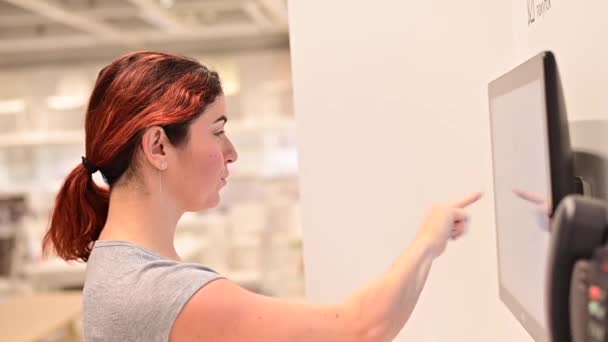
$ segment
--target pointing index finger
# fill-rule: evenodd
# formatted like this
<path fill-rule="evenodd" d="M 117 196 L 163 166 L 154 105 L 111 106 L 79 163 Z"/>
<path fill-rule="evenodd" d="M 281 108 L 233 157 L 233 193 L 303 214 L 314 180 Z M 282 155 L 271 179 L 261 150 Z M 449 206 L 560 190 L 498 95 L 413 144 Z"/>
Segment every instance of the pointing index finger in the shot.
<path fill-rule="evenodd" d="M 475 192 L 460 200 L 455 202 L 453 202 L 453 206 L 459 208 L 464 208 L 476 202 L 482 197 L 482 193 L 479 192 Z"/>

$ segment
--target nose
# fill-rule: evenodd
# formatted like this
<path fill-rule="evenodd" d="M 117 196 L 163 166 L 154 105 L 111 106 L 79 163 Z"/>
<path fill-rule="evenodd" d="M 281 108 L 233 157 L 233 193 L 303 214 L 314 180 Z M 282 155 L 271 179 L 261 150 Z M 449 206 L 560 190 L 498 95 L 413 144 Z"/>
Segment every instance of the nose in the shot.
<path fill-rule="evenodd" d="M 238 158 L 238 154 L 234 146 L 230 140 L 226 139 L 227 143 L 224 154 L 225 158 L 227 164 L 234 163 Z"/>

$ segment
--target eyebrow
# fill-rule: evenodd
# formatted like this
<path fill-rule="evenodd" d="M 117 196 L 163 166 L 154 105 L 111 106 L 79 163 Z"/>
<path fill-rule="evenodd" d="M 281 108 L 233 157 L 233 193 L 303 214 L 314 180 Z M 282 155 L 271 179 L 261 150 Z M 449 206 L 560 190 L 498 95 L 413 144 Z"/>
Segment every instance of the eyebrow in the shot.
<path fill-rule="evenodd" d="M 224 115 L 222 115 L 222 116 L 215 120 L 214 123 L 216 123 L 222 121 L 225 123 L 228 121 L 227 117 Z"/>

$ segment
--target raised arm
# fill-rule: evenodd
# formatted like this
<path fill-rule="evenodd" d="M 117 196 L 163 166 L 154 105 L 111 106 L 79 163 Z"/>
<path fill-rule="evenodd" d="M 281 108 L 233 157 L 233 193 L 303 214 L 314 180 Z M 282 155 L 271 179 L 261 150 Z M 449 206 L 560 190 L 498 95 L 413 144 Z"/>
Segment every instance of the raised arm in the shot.
<path fill-rule="evenodd" d="M 454 204 L 435 206 L 430 212 L 414 240 L 387 272 L 341 302 L 333 304 L 315 304 L 306 302 L 273 298 L 250 292 L 226 280 L 216 280 L 196 293 L 179 315 L 172 332 L 172 341 L 259 341 L 271 342 L 288 341 L 293 342 L 306 341 L 331 342 L 354 341 L 390 341 L 397 335 L 409 318 L 417 302 L 434 259 L 444 251 L 448 240 L 459 237 L 466 229 L 468 218 L 463 208 L 479 199 L 480 194 L 474 194 Z"/>

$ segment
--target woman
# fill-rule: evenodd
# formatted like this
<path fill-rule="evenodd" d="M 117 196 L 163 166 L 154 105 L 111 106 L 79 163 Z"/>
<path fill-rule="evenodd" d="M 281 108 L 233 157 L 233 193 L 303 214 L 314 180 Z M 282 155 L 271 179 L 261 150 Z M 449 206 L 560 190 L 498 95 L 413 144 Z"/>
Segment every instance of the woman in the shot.
<path fill-rule="evenodd" d="M 68 176 L 57 197 L 49 229 L 44 242 L 45 250 L 52 248 L 65 260 L 83 260 L 88 262 L 84 296 L 84 335 L 88 341 L 389 341 L 397 334 L 409 317 L 419 296 L 433 260 L 441 254 L 450 238 L 456 238 L 464 232 L 468 217 L 461 209 L 479 199 L 480 194 L 474 194 L 453 205 L 441 205 L 432 209 L 414 241 L 388 272 L 342 302 L 333 304 L 314 304 L 270 298 L 247 291 L 202 265 L 181 262 L 173 246 L 176 225 L 183 212 L 208 209 L 218 205 L 220 189 L 227 183 L 229 164 L 237 160 L 237 154 L 224 130 L 226 122 L 225 100 L 218 75 L 192 59 L 156 52 L 134 52 L 121 57 L 100 71 L 88 107 L 86 117 L 86 157 Z M 109 185 L 109 190 L 96 185 L 90 176 L 99 170 Z"/>

